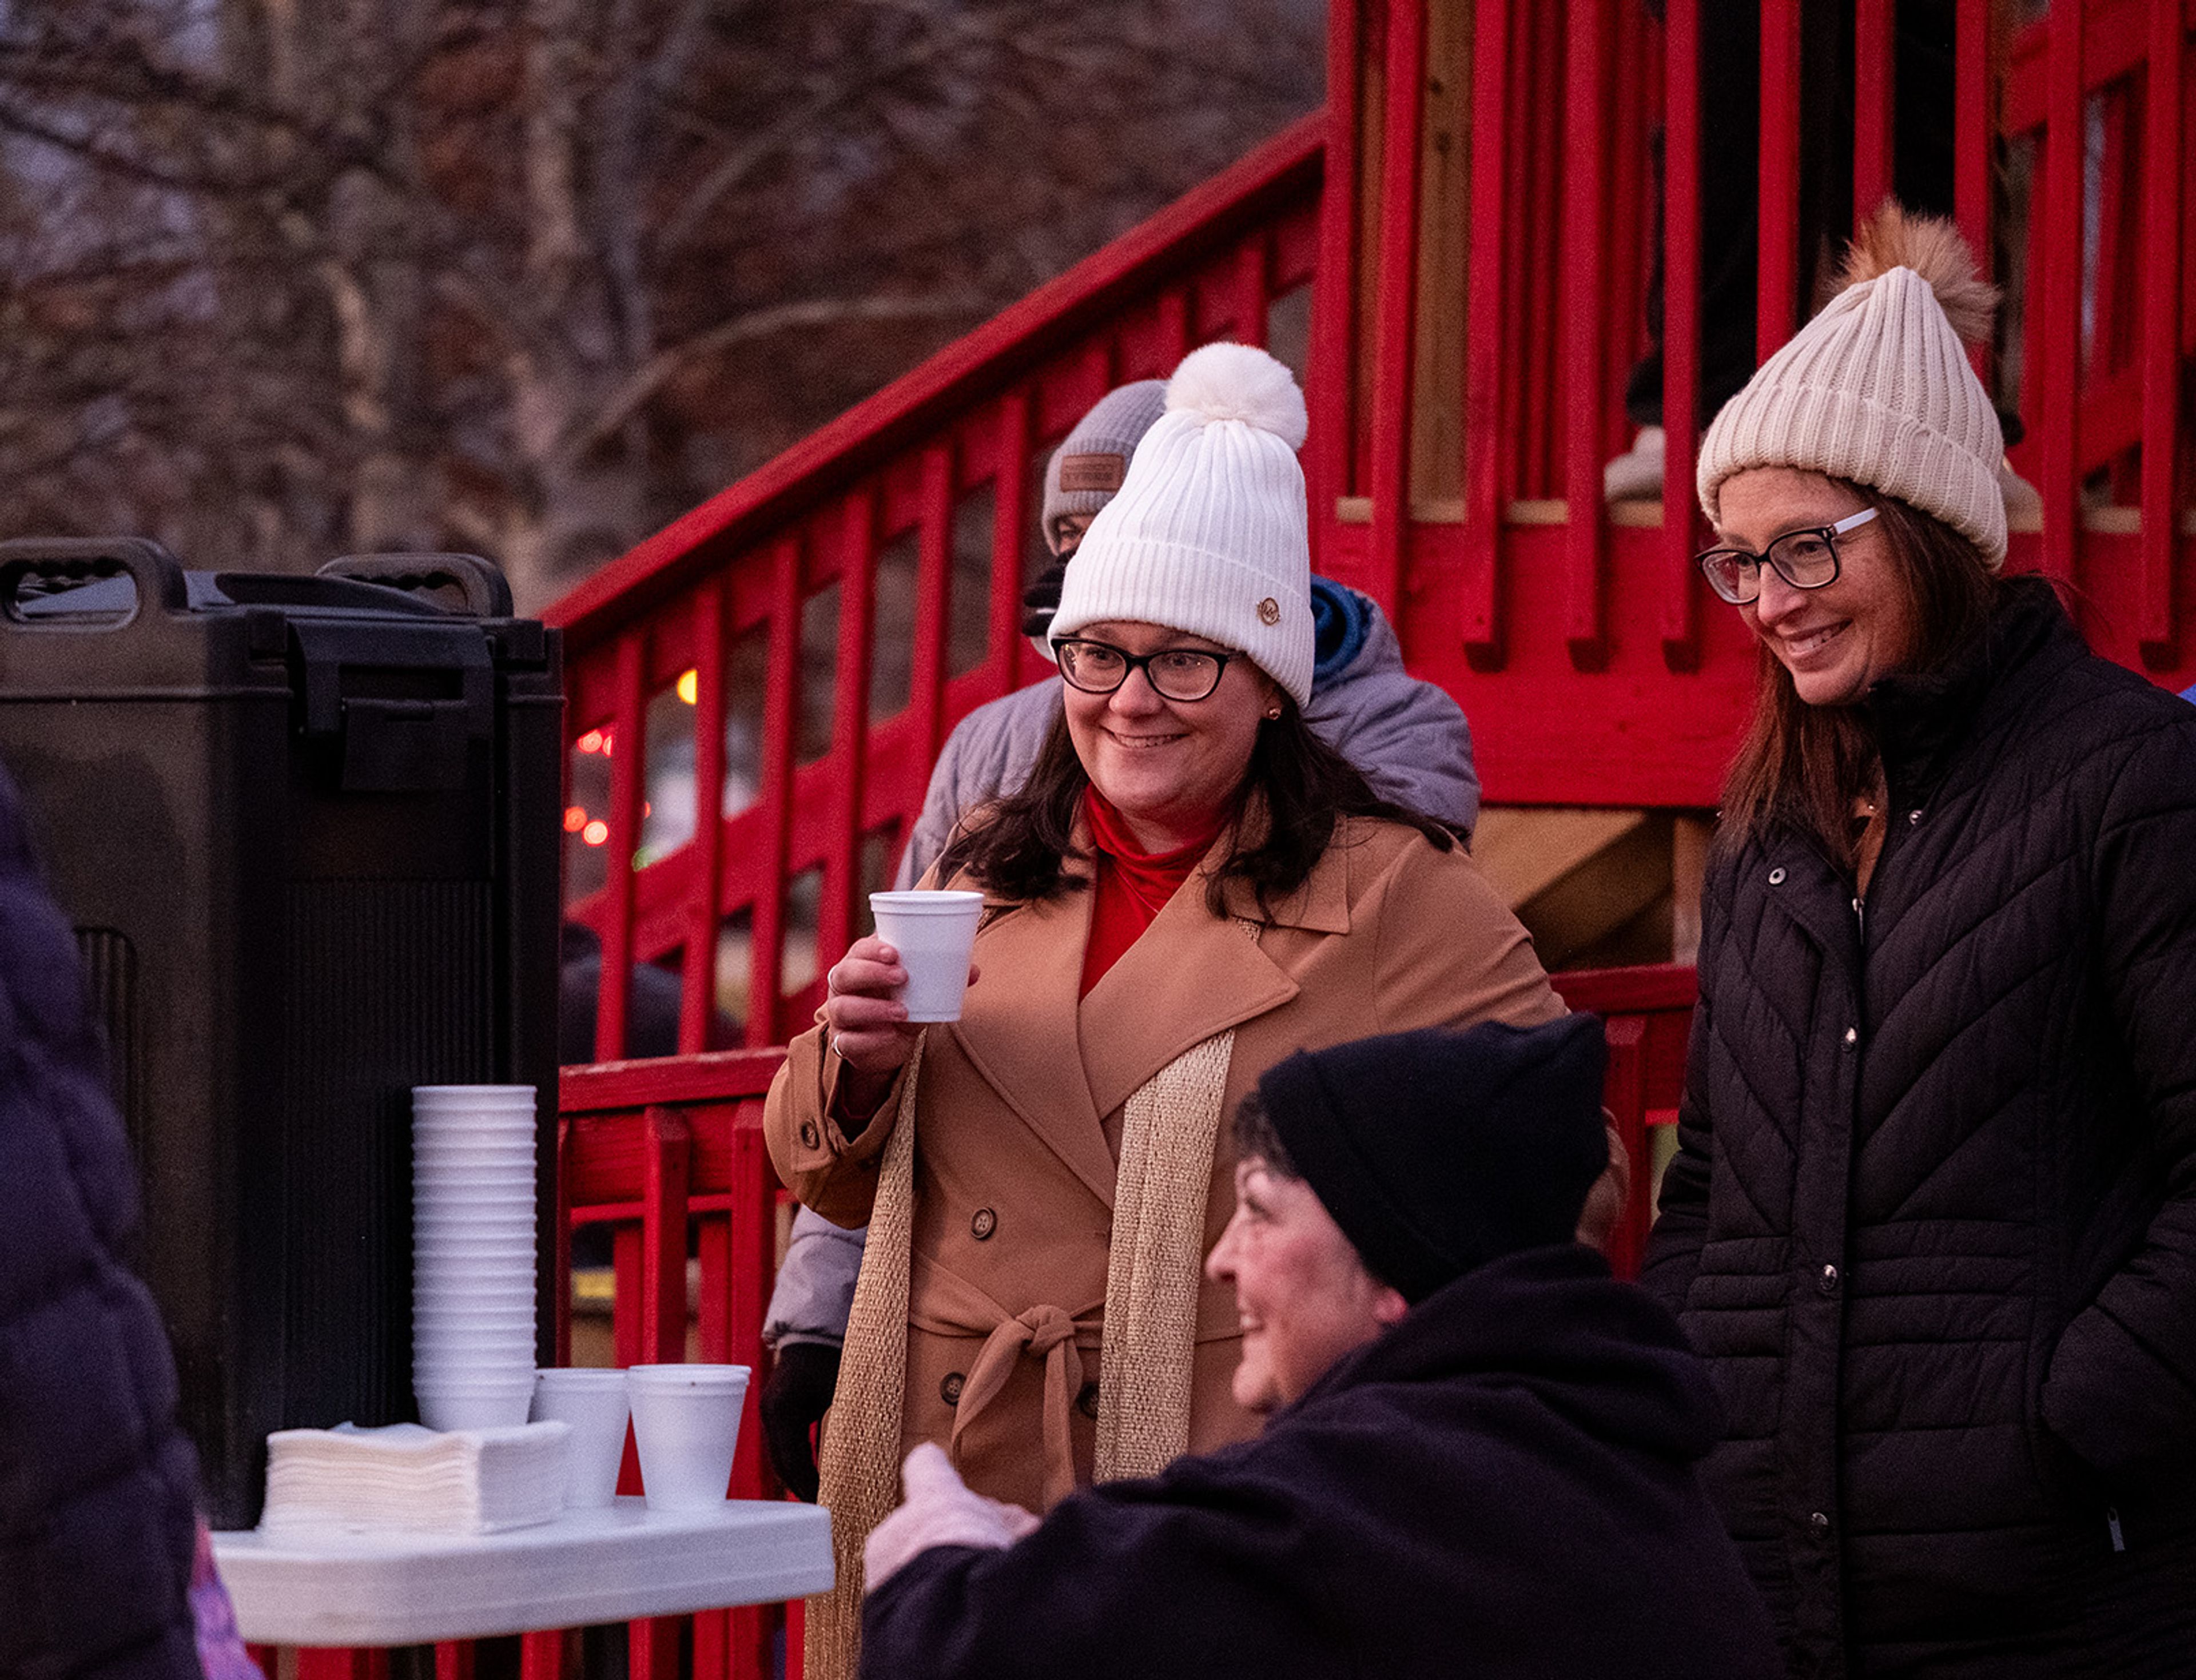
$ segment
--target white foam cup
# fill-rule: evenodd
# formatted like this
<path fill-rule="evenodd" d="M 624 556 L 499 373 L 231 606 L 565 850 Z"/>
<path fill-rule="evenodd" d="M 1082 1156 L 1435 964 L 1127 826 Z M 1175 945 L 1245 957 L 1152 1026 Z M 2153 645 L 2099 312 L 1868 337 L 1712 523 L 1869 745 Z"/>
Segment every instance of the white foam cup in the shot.
<path fill-rule="evenodd" d="M 462 1277 L 446 1276 L 426 1283 L 414 1281 L 413 1299 L 414 1308 L 511 1308 L 532 1304 L 536 1299 L 535 1281 L 529 1270 L 513 1267 L 491 1273 L 483 1269 Z"/>
<path fill-rule="evenodd" d="M 519 1189 L 495 1180 L 471 1182 L 448 1177 L 422 1177 L 413 1190 L 413 1208 L 425 1208 L 430 1212 L 463 1210 L 466 1212 L 529 1212 L 534 1206 L 534 1186 L 529 1183 Z"/>
<path fill-rule="evenodd" d="M 522 1371 L 517 1376 L 482 1380 L 437 1379 L 415 1375 L 414 1388 L 422 1421 L 430 1429 L 448 1430 L 514 1427 L 526 1423 L 534 1383 L 530 1371 Z"/>
<path fill-rule="evenodd" d="M 750 1371 L 743 1365 L 635 1365 L 627 1373 L 633 1423 L 646 1498 L 650 1505 L 670 1510 L 713 1509 L 725 1499 Z"/>
<path fill-rule="evenodd" d="M 622 1459 L 629 1414 L 627 1374 L 623 1370 L 546 1368 L 537 1371 L 531 1421 L 563 1421 L 570 1427 L 566 1504 L 574 1507 L 602 1507 L 613 1504 Z"/>
<path fill-rule="evenodd" d="M 878 936 L 896 950 L 910 979 L 894 996 L 906 1005 L 910 1022 L 923 1023 L 959 1020 L 973 947 L 984 902 L 981 892 L 958 891 L 873 892 L 870 900 Z"/>
<path fill-rule="evenodd" d="M 535 1088 L 530 1084 L 426 1085 L 412 1088 L 415 1103 L 445 1106 L 524 1107 L 531 1113 L 536 1100 Z"/>
<path fill-rule="evenodd" d="M 515 1298 L 493 1304 L 442 1303 L 416 1308 L 413 1317 L 415 1332 L 442 1332 L 465 1330 L 494 1331 L 525 1329 L 530 1336 L 533 1315 L 530 1301 L 522 1303 Z"/>

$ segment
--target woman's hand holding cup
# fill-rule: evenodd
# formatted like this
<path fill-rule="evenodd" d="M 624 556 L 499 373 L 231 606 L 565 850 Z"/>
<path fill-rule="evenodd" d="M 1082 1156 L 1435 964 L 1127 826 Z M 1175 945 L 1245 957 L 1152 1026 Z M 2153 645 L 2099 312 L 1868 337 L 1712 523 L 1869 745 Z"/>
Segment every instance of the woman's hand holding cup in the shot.
<path fill-rule="evenodd" d="M 826 976 L 827 995 L 824 1014 L 829 1044 L 850 1071 L 887 1080 L 910 1059 L 919 1028 L 907 1020 L 908 1009 L 893 995 L 909 979 L 895 949 L 874 934 L 857 940 Z"/>
<path fill-rule="evenodd" d="M 860 1118 L 872 1114 L 895 1077 L 910 1059 L 922 1025 L 910 1021 L 908 1007 L 894 996 L 910 979 L 896 948 L 874 934 L 857 940 L 826 976 L 827 998 L 824 1010 L 827 1041 L 846 1066 L 843 1111 Z M 968 983 L 974 984 L 978 969 L 971 963 Z"/>

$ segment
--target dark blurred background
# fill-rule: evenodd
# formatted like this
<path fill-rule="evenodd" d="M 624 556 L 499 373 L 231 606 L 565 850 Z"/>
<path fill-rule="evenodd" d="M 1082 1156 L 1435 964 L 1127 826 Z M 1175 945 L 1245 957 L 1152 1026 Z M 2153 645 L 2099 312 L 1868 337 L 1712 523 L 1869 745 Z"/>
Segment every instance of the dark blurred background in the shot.
<path fill-rule="evenodd" d="M 1205 178 L 1324 98 L 1321 0 L 11 0 L 0 11 L 0 536 L 129 532 L 158 537 L 194 567 L 305 570 L 342 551 L 460 548 L 500 560 L 527 612 Z"/>

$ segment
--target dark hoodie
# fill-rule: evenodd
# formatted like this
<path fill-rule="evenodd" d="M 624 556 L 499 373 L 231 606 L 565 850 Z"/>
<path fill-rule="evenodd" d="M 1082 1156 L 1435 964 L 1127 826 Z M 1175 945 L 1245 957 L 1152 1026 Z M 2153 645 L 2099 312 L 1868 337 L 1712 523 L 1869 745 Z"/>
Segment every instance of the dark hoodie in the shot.
<path fill-rule="evenodd" d="M 1380 1338 L 1344 1359 L 1254 1440 L 1177 1462 L 1155 1479 L 1107 1484 L 1063 1500 L 1033 1535 L 1004 1551 L 938 1547 L 917 1557 L 866 1601 L 863 1673 L 892 1680 L 1006 1677 L 1398 1677 L 1444 1674 L 1581 1680 L 1713 1680 L 1782 1673 L 1767 1619 L 1692 1469 L 1719 1433 L 1720 1415 L 1702 1372 L 1667 1314 L 1586 1248 L 1568 1244 L 1506 1256 L 1437 1290 Z"/>

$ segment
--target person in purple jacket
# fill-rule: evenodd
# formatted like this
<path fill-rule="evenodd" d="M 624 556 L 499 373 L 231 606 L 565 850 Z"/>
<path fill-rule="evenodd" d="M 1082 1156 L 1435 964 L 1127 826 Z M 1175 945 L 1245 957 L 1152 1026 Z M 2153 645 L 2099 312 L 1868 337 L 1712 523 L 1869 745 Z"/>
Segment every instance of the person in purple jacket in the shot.
<path fill-rule="evenodd" d="M 195 1680 L 254 1672 L 237 1643 L 210 1557 L 194 1599 L 198 1540 L 195 1453 L 179 1427 L 173 1357 L 153 1298 L 128 1262 L 140 1212 L 128 1140 L 107 1088 L 104 1057 L 90 1016 L 71 926 L 42 886 L 12 782 L 0 771 L 0 1675 L 34 1680 Z M 197 1611 L 207 1616 L 210 1639 L 202 1659 Z"/>
<path fill-rule="evenodd" d="M 1467 838 L 1478 816 L 1479 789 L 1467 719 L 1447 691 L 1408 675 L 1396 632 L 1372 598 L 1315 574 L 1311 580 L 1315 661 L 1306 723 L 1353 763 L 1379 796 L 1448 824 Z M 765 1336 L 776 1358 L 759 1400 L 771 1461 L 785 1486 L 806 1499 L 816 1497 L 817 1473 L 810 1432 L 829 1406 L 865 1235 L 800 1210 L 767 1313 Z M 942 852 L 963 815 L 1024 785 L 1062 702 L 1056 675 L 980 707 L 962 719 L 943 747 L 899 867 L 895 888 L 915 886 Z M 1065 574 L 1091 520 L 1119 488 L 1136 445 L 1164 411 L 1166 381 L 1146 379 L 1109 392 L 1078 423 L 1049 462 L 1040 525 L 1054 560 L 1025 593 L 1022 629 L 1049 662 L 1047 638 Z"/>

